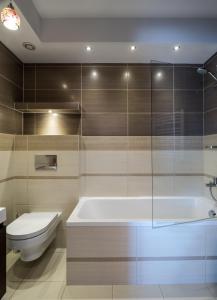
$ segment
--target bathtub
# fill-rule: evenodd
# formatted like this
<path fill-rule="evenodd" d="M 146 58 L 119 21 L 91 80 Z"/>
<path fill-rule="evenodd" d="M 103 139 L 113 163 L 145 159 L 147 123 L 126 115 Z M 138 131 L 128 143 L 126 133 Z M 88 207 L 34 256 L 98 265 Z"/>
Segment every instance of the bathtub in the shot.
<path fill-rule="evenodd" d="M 151 197 L 100 198 L 92 197 L 82 197 L 66 223 L 67 239 L 67 284 L 72 285 L 81 285 L 86 284 L 90 285 L 123 284 L 178 284 L 209 283 L 217 282 L 217 220 L 208 218 L 208 210 L 217 209 L 214 202 L 208 199 L 192 197 L 155 197 L 153 202 Z M 206 218 L 206 220 L 197 221 Z"/>

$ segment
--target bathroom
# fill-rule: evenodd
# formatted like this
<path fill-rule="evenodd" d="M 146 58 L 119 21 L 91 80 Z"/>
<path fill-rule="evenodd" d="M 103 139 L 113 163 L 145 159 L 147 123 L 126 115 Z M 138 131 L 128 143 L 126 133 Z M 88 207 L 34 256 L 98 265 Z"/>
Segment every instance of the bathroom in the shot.
<path fill-rule="evenodd" d="M 217 3 L 213 0 L 136 0 L 70 0 L 27 0 L 1 0 L 0 5 L 1 16 L 0 29 L 0 279 L 0 299 L 82 299 L 121 300 L 152 299 L 206 300 L 217 299 L 217 23 Z"/>

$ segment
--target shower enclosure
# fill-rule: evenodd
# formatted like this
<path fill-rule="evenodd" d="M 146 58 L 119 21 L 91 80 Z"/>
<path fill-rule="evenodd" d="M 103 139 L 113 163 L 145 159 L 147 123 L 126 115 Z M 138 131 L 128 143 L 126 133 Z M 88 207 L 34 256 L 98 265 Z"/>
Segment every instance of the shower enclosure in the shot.
<path fill-rule="evenodd" d="M 196 65 L 167 64 L 153 61 L 151 65 L 151 107 L 152 173 L 153 221 L 153 226 L 159 226 L 172 225 L 179 223 L 197 221 L 205 219 L 215 218 L 215 214 L 217 211 L 215 196 L 215 190 L 216 184 L 211 174 L 205 174 L 207 158 L 210 154 L 214 155 L 216 142 L 210 144 L 206 139 L 204 132 L 204 77 L 209 76 L 215 83 L 215 76 L 211 73 L 203 69 Z M 212 197 L 209 191 L 213 192 Z"/>

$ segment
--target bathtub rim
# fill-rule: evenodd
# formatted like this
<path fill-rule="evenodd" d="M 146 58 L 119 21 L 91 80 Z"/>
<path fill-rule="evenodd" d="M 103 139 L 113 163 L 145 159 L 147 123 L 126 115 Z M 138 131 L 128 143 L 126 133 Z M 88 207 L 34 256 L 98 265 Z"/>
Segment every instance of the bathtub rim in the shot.
<path fill-rule="evenodd" d="M 137 199 L 144 200 L 150 200 L 151 196 L 135 197 L 128 197 L 122 196 L 124 197 L 81 197 L 78 202 L 76 206 L 68 218 L 66 222 L 66 227 L 79 226 L 143 226 L 155 228 L 168 227 L 178 225 L 189 225 L 198 226 L 198 222 L 204 225 L 210 225 L 211 222 L 217 225 L 217 217 L 215 218 L 191 219 L 164 219 L 156 221 L 152 219 L 91 219 L 87 219 L 78 217 L 78 213 L 86 201 L 97 200 L 108 200 L 112 201 L 119 200 L 133 200 Z M 177 196 L 159 196 L 158 199 L 163 199 L 168 198 L 177 199 L 205 199 L 209 200 L 212 204 L 211 200 L 204 197 L 200 197 L 192 196 L 188 197 L 184 196 L 185 197 Z"/>

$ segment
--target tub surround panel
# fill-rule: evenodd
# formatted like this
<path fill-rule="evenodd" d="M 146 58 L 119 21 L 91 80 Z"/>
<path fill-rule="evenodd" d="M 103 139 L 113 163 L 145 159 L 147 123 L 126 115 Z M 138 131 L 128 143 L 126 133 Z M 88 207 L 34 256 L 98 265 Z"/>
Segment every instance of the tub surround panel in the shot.
<path fill-rule="evenodd" d="M 137 241 L 137 235 L 136 228 L 118 227 L 84 227 L 71 227 L 67 229 L 67 242 L 68 240 L 67 249 L 67 257 L 72 258 L 84 258 L 117 257 L 137 257 L 137 249 L 136 245 Z"/>
<path fill-rule="evenodd" d="M 136 284 L 137 266 L 136 262 L 99 262 L 101 263 L 95 262 L 67 262 L 67 285 L 96 285 L 119 284 Z"/>

